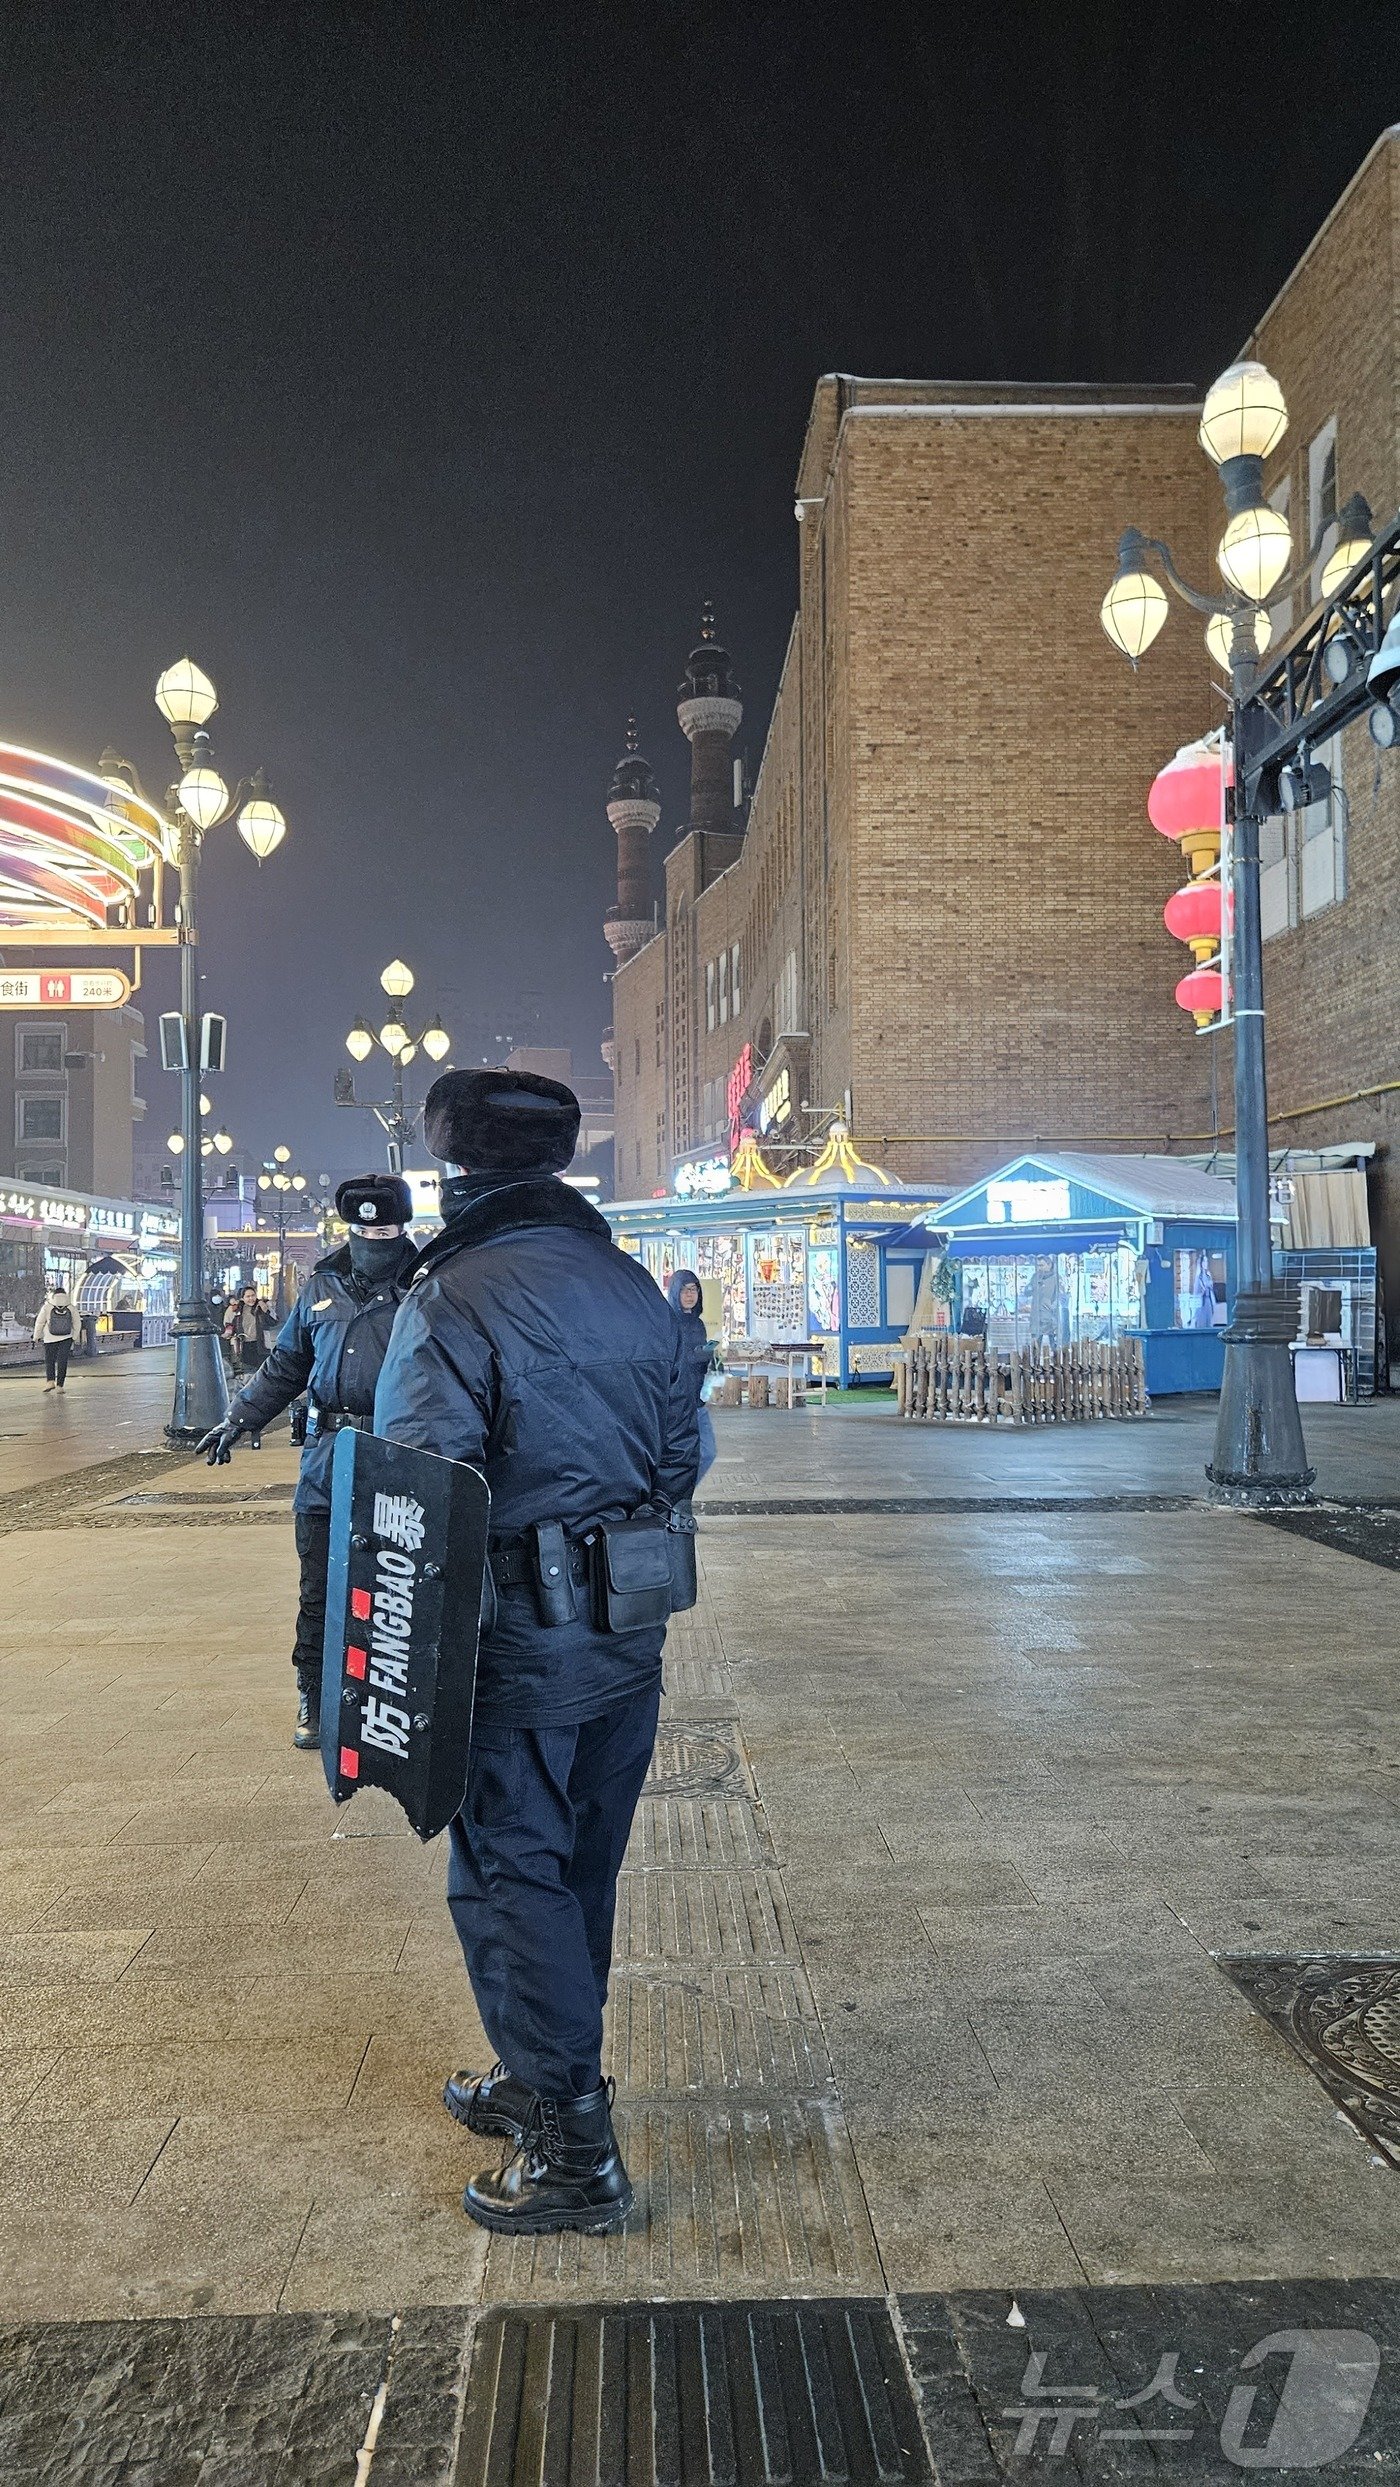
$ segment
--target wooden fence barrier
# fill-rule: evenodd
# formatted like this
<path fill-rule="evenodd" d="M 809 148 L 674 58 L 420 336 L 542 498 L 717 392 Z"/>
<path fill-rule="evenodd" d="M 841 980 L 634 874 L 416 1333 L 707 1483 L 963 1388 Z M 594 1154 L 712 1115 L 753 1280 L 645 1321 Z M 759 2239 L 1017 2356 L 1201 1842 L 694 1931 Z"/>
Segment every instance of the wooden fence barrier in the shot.
<path fill-rule="evenodd" d="M 940 1422 L 1006 1422 L 1025 1425 L 1145 1415 L 1148 1409 L 1142 1340 L 1084 1341 L 1056 1349 L 1047 1343 L 1015 1350 L 989 1350 L 982 1341 L 938 1333 L 914 1341 L 895 1364 L 899 1413 L 906 1419 Z"/>

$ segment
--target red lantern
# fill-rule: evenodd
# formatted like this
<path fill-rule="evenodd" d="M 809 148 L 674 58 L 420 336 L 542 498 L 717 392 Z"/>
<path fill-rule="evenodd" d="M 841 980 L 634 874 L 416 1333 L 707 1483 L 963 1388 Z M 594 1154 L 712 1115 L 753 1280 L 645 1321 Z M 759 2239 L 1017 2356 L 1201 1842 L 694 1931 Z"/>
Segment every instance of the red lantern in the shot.
<path fill-rule="evenodd" d="M 1220 944 L 1222 918 L 1221 891 L 1218 879 L 1201 879 L 1190 882 L 1167 901 L 1163 913 L 1167 929 L 1177 939 L 1190 944 L 1199 959 Z"/>
<path fill-rule="evenodd" d="M 1183 746 L 1154 780 L 1148 796 L 1148 817 L 1160 833 L 1175 840 L 1192 831 L 1212 831 L 1218 834 L 1221 821 L 1221 752 L 1219 747 L 1199 741 Z M 1226 783 L 1232 783 L 1232 770 L 1227 771 Z"/>
<path fill-rule="evenodd" d="M 1182 978 L 1176 988 L 1175 997 L 1178 1004 L 1193 1015 L 1198 1026 L 1205 1026 L 1221 1011 L 1223 1004 L 1223 985 L 1220 973 L 1215 970 L 1197 968 Z"/>

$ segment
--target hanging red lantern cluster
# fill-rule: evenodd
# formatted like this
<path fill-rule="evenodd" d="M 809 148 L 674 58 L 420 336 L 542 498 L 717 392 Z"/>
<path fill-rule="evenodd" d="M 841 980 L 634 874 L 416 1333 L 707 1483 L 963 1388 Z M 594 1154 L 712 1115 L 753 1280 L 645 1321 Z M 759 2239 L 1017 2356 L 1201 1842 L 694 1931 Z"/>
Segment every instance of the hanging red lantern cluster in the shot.
<path fill-rule="evenodd" d="M 1219 952 L 1222 935 L 1222 894 L 1218 871 L 1223 803 L 1222 768 L 1226 787 L 1233 781 L 1229 753 L 1220 744 L 1198 740 L 1181 748 L 1153 782 L 1148 799 L 1148 816 L 1159 832 L 1179 844 L 1193 878 L 1168 901 L 1163 913 L 1167 929 L 1190 947 L 1197 966 L 1176 985 L 1176 1000 L 1203 1027 L 1223 1008 L 1223 984 L 1219 971 L 1203 963 Z"/>

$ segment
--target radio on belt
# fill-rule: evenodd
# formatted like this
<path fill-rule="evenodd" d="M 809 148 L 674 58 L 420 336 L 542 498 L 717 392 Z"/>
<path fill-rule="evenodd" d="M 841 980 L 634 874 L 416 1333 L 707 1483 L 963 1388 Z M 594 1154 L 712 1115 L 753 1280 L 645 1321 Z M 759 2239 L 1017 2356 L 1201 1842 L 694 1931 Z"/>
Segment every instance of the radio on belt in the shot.
<path fill-rule="evenodd" d="M 465 1794 L 490 1506 L 489 1488 L 477 1469 L 348 1428 L 335 1440 L 321 1719 L 322 1758 L 330 1791 L 339 1805 L 367 1785 L 393 1795 L 421 1839 L 435 1837 L 459 1810 Z"/>

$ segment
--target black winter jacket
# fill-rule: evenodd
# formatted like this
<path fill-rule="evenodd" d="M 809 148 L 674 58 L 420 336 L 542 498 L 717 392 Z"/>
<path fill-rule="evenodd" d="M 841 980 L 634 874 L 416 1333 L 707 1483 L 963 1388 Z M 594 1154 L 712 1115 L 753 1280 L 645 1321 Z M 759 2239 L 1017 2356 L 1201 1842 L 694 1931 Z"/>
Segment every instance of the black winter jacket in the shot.
<path fill-rule="evenodd" d="M 378 1280 L 361 1279 L 353 1271 L 348 1243 L 315 1264 L 263 1365 L 234 1397 L 230 1408 L 251 1427 L 265 1425 L 307 1390 L 318 1408 L 372 1418 L 376 1385 L 398 1305 L 398 1284 L 416 1260 L 414 1244 L 405 1237 L 400 1263 Z M 330 1513 L 333 1433 L 310 1433 L 303 1451 L 293 1509 L 301 1513 Z"/>
<path fill-rule="evenodd" d="M 605 1220 L 572 1188 L 549 1177 L 508 1182 L 472 1200 L 421 1253 L 394 1326 L 376 1397 L 375 1432 L 481 1468 L 492 1491 L 492 1538 L 509 1538 L 537 1522 L 555 1520 L 577 1534 L 597 1519 L 628 1517 L 647 1504 L 688 1501 L 700 1462 L 694 1388 L 677 1319 L 642 1266 L 615 1246 Z M 542 1626 L 527 1588 L 501 1594 L 495 1625 L 480 1647 L 476 1715 L 483 1723 L 562 1724 L 595 1716 L 658 1678 L 664 1627 L 620 1636 L 594 1631 L 580 1587 L 574 1624 Z"/>

